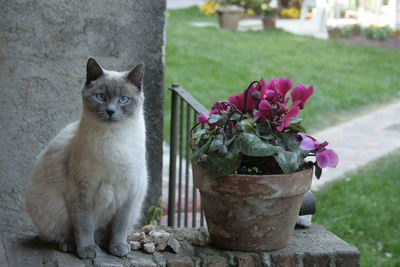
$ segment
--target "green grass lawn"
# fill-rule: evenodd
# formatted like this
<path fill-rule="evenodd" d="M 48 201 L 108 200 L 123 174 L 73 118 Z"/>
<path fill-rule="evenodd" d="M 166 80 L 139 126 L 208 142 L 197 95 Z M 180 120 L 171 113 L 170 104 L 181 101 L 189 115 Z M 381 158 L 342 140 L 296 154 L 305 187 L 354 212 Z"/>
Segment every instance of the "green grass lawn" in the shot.
<path fill-rule="evenodd" d="M 400 154 L 400 150 L 376 161 L 362 170 L 346 175 L 346 179 L 335 182 L 324 187 L 321 191 L 315 192 L 317 200 L 317 213 L 314 217 L 314 222 L 324 226 L 343 239 L 353 244 L 359 248 L 361 252 L 361 266 L 400 266 Z"/>
<path fill-rule="evenodd" d="M 343 121 L 360 113 L 368 111 L 380 104 L 400 97 L 399 85 L 400 81 L 400 50 L 377 47 L 353 45 L 293 35 L 279 30 L 251 32 L 229 32 L 210 27 L 202 28 L 189 25 L 192 21 L 216 22 L 216 17 L 208 17 L 200 14 L 196 8 L 180 10 L 168 10 L 167 17 L 166 75 L 165 83 L 167 88 L 172 82 L 178 82 L 197 99 L 208 108 L 214 101 L 226 99 L 230 95 L 238 93 L 246 88 L 250 79 L 277 77 L 292 77 L 294 83 L 314 84 L 316 93 L 309 101 L 308 107 L 302 113 L 305 126 L 312 130 L 319 129 Z M 168 140 L 170 113 L 170 92 L 165 92 L 165 133 Z"/>

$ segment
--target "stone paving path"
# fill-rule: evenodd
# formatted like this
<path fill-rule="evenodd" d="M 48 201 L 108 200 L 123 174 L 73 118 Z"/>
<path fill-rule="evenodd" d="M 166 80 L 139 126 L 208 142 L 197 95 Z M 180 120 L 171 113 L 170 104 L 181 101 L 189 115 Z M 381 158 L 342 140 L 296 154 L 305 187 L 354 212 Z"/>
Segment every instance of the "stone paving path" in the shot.
<path fill-rule="evenodd" d="M 345 178 L 344 174 L 366 165 L 371 161 L 381 157 L 399 148 L 400 148 L 400 103 L 394 103 L 376 111 L 359 117 L 344 123 L 317 133 L 313 135 L 320 141 L 326 140 L 330 143 L 329 147 L 335 150 L 339 156 L 339 165 L 335 168 L 328 168 L 324 170 L 321 179 L 313 181 L 313 189 L 318 189 L 325 184 L 339 178 Z"/>
<path fill-rule="evenodd" d="M 349 172 L 366 165 L 370 162 L 400 148 L 400 102 L 388 105 L 380 109 L 365 115 L 356 118 L 349 121 L 325 130 L 311 134 L 321 142 L 325 140 L 329 141 L 329 147 L 335 150 L 339 156 L 339 164 L 337 168 L 330 168 L 324 169 L 322 176 L 320 180 L 314 179 L 312 189 L 317 190 L 327 183 L 340 178 L 345 178 L 345 173 Z M 168 176 L 169 150 L 168 146 L 164 145 L 164 166 L 163 170 L 164 189 L 168 188 Z"/>

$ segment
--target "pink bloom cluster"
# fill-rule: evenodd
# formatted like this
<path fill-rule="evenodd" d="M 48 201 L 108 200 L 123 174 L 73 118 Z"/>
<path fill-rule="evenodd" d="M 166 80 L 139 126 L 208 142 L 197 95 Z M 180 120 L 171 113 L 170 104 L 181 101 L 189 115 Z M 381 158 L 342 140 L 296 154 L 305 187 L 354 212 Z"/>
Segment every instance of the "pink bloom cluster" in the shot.
<path fill-rule="evenodd" d="M 238 94 L 228 97 L 228 101 L 239 109 L 243 114 L 248 113 L 269 122 L 276 127 L 277 131 L 282 131 L 290 125 L 291 118 L 296 117 L 301 109 L 303 109 L 308 99 L 313 93 L 313 86 L 306 87 L 302 84 L 296 85 L 290 93 L 290 97 L 286 97 L 287 93 L 292 89 L 292 82 L 290 78 L 271 78 L 267 84 L 264 79 L 260 79 L 258 82 L 254 83 L 246 90 Z M 218 101 L 213 105 L 209 114 L 203 113 L 199 114 L 198 121 L 200 124 L 208 123 L 209 116 L 212 114 L 217 114 L 221 108 L 220 106 L 222 102 Z M 291 99 L 291 106 L 287 108 L 287 104 Z M 222 108 L 229 108 L 227 105 Z"/>
<path fill-rule="evenodd" d="M 261 90 L 260 97 L 260 101 L 258 109 L 254 115 L 270 122 L 276 126 L 277 131 L 282 131 L 290 125 L 290 120 L 298 115 L 301 109 L 303 109 L 308 99 L 313 93 L 313 86 L 306 87 L 302 84 L 296 85 L 290 93 L 290 97 L 286 97 L 287 93 L 292 89 L 292 82 L 290 78 L 271 78 L 268 84 L 265 85 L 266 89 L 265 91 Z M 290 99 L 292 102 L 290 107 L 286 107 Z M 260 84 L 264 84 L 260 79 Z"/>
<path fill-rule="evenodd" d="M 291 124 L 300 121 L 300 118 L 295 118 L 305 106 L 308 100 L 313 94 L 314 90 L 312 85 L 307 87 L 302 84 L 298 84 L 293 87 L 291 78 L 271 78 L 268 83 L 263 79 L 251 83 L 249 87 L 244 91 L 238 94 L 228 97 L 228 102 L 219 101 L 213 104 L 210 113 L 199 113 L 197 121 L 201 124 L 207 124 L 212 127 L 217 126 L 220 120 L 231 129 L 236 126 L 238 121 L 237 116 L 231 120 L 233 114 L 240 114 L 240 119 L 245 118 L 253 117 L 257 123 L 267 123 L 273 130 L 276 134 L 285 134 L 289 136 L 301 137 L 300 148 L 310 152 L 307 154 L 316 156 L 316 163 L 320 168 L 331 167 L 335 167 L 338 163 L 338 156 L 333 150 L 326 148 L 329 142 L 320 143 L 313 137 L 297 131 L 301 125 L 287 129 Z"/>

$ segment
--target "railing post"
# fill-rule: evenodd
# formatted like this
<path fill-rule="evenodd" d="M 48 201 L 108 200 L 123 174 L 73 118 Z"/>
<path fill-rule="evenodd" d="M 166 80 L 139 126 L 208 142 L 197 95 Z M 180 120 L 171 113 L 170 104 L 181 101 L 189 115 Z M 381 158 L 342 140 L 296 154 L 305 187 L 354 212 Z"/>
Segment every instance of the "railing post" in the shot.
<path fill-rule="evenodd" d="M 174 227 L 175 221 L 175 208 L 176 172 L 176 161 L 177 143 L 177 139 L 178 107 L 178 102 L 179 98 L 177 93 L 173 90 L 172 89 L 171 114 L 171 118 L 170 141 L 170 154 L 169 177 L 169 193 L 168 200 L 169 198 L 168 205 L 168 226 Z M 178 83 L 171 86 L 174 88 L 179 87 Z"/>

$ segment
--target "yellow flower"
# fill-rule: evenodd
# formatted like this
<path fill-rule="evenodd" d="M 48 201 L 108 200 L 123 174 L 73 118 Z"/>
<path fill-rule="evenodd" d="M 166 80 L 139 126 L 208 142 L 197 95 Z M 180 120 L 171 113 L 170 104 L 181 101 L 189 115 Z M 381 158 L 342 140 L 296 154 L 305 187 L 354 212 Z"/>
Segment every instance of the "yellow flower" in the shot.
<path fill-rule="evenodd" d="M 247 9 L 247 14 L 251 16 L 255 14 L 254 10 L 250 8 Z"/>
<path fill-rule="evenodd" d="M 261 9 L 265 11 L 266 10 L 268 9 L 268 4 L 264 3 L 261 5 Z"/>
<path fill-rule="evenodd" d="M 200 6 L 200 12 L 201 12 L 206 15 L 212 15 L 216 14 L 216 7 L 218 6 L 216 2 L 214 1 L 208 1 L 206 2 Z"/>
<path fill-rule="evenodd" d="M 300 15 L 300 10 L 296 8 L 290 8 L 288 11 L 288 16 L 291 18 L 298 18 Z"/>
<path fill-rule="evenodd" d="M 287 9 L 282 9 L 281 12 L 281 16 L 291 18 L 299 18 L 300 16 L 300 10 L 297 8 L 291 7 L 293 8 Z"/>

